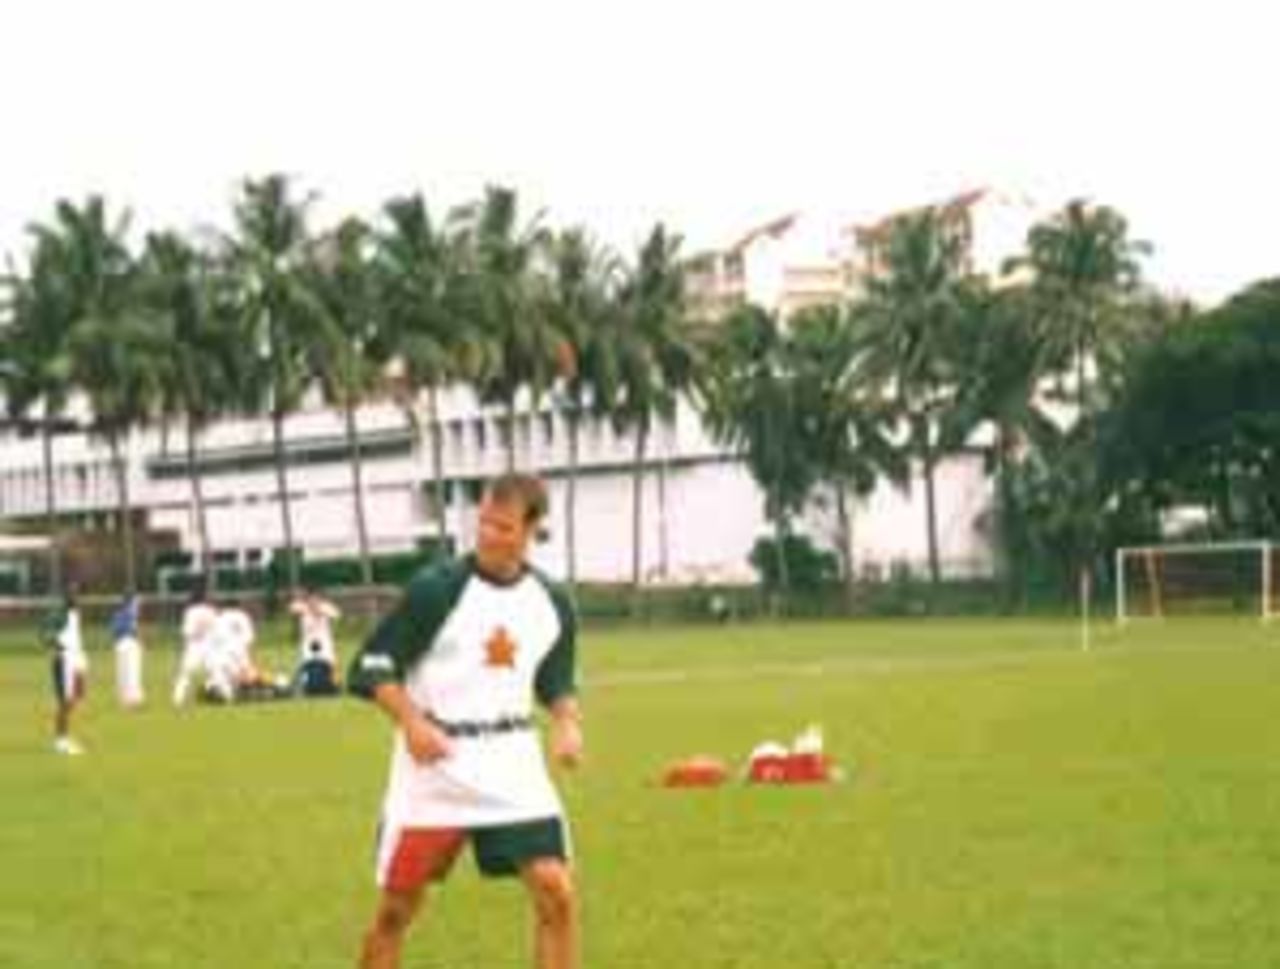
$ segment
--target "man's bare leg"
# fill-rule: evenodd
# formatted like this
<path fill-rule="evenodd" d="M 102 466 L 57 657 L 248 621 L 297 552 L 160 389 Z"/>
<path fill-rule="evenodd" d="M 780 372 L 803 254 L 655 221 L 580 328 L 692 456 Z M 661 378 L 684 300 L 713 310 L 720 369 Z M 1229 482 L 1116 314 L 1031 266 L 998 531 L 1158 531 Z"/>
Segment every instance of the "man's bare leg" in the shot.
<path fill-rule="evenodd" d="M 532 861 L 521 870 L 521 876 L 527 888 L 533 905 L 535 918 L 535 969 L 575 969 L 579 966 L 578 953 L 579 930 L 576 895 L 572 874 L 567 863 L 559 859 L 549 858 Z"/>
<path fill-rule="evenodd" d="M 425 896 L 425 888 L 404 892 L 384 891 L 372 924 L 364 937 L 359 965 L 359 969 L 398 969 L 404 940 L 408 928 L 417 914 Z"/>

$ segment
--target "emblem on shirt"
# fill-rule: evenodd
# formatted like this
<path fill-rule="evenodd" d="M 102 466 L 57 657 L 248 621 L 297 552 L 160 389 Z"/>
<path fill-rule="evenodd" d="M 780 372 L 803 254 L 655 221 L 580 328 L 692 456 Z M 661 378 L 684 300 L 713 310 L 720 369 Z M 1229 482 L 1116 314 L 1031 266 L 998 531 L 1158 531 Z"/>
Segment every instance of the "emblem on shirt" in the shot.
<path fill-rule="evenodd" d="M 515 662 L 516 642 L 510 636 L 504 627 L 499 626 L 493 632 L 485 644 L 486 657 L 485 665 L 489 667 L 499 667 L 514 668 Z"/>

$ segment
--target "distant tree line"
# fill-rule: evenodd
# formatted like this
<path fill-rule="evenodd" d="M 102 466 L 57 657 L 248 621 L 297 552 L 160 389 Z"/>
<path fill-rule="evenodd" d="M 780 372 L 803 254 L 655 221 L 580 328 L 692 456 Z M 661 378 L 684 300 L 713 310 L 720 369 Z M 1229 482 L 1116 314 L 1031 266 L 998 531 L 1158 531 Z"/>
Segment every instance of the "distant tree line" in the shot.
<path fill-rule="evenodd" d="M 48 219 L 32 224 L 29 250 L 10 261 L 0 289 L 0 385 L 9 421 L 42 436 L 47 517 L 57 519 L 53 454 L 73 397 L 83 394 L 93 415 L 88 431 L 107 445 L 115 467 L 127 582 L 138 584 L 124 447 L 131 433 L 152 425 L 182 428 L 204 573 L 212 568 L 199 461 L 202 433 L 222 417 L 254 414 L 270 420 L 289 582 L 298 582 L 283 421 L 316 389 L 345 421 L 363 579 L 373 578 L 363 496 L 360 405 L 394 400 L 428 441 L 437 531 L 444 536 L 440 392 L 463 384 L 504 414 L 507 464 L 516 466 L 514 423 L 521 396 L 559 408 L 570 432 L 566 522 L 569 579 L 576 574 L 577 443 L 584 419 L 605 420 L 634 440 L 633 585 L 640 586 L 642 528 L 640 493 L 652 432 L 688 399 L 716 438 L 739 452 L 762 492 L 775 535 L 769 578 L 785 592 L 796 521 L 818 492 L 831 496 L 840 526 L 840 569 L 850 590 L 858 576 L 849 550 L 859 504 L 882 482 L 923 490 L 929 582 L 942 581 L 935 480 L 940 463 L 958 452 L 982 453 L 995 497 L 988 526 L 1011 605 L 1033 584 L 1086 591 L 1116 542 L 1158 538 L 1163 512 L 1190 505 L 1204 509 L 1209 537 L 1275 536 L 1280 507 L 1280 281 L 1262 281 L 1216 307 L 1202 309 L 1153 291 L 1141 278 L 1146 249 L 1116 210 L 1076 200 L 1031 229 L 1023 251 L 993 276 L 973 272 L 967 239 L 944 209 L 927 208 L 894 218 L 874 243 L 874 267 L 843 303 L 810 308 L 788 318 L 745 304 L 712 321 L 691 315 L 679 237 L 658 224 L 629 258 L 611 252 L 583 226 L 552 231 L 539 215 L 522 217 L 515 192 L 493 186 L 472 203 L 436 214 L 419 194 L 391 199 L 369 218 L 349 217 L 323 233 L 313 227 L 314 196 L 273 174 L 240 184 L 227 233 L 152 232 L 134 246 L 126 216 L 98 197 L 58 204 Z"/>

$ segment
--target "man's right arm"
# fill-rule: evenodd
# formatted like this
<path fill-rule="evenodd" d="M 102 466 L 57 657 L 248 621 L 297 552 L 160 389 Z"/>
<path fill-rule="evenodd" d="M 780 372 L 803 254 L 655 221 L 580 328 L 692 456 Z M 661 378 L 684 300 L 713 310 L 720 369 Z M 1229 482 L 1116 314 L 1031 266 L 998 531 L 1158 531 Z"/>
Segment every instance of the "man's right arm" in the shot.
<path fill-rule="evenodd" d="M 353 693 L 373 700 L 404 733 L 410 753 L 417 761 L 426 762 L 448 755 L 449 739 L 429 718 L 429 712 L 417 708 L 403 685 L 412 666 L 428 651 L 451 606 L 450 584 L 445 573 L 434 570 L 414 578 L 394 610 L 383 619 L 351 663 L 348 675 L 348 686 Z"/>
<path fill-rule="evenodd" d="M 429 719 L 427 714 L 415 706 L 403 686 L 397 683 L 386 682 L 377 686 L 372 695 L 373 700 L 388 716 L 397 727 L 403 731 L 408 749 L 412 757 L 420 763 L 432 762 L 448 755 L 451 751 L 450 739 Z"/>

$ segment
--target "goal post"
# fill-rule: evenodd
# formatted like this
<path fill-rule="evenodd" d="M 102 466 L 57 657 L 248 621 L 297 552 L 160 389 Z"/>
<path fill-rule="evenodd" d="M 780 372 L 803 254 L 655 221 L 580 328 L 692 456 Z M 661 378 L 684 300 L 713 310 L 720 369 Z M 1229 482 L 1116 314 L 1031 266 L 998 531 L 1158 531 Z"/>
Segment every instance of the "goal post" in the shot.
<path fill-rule="evenodd" d="M 1135 618 L 1177 615 L 1254 615 L 1265 621 L 1271 619 L 1275 605 L 1276 545 L 1268 540 L 1175 543 L 1119 547 L 1115 553 L 1115 617 L 1120 624 Z"/>

